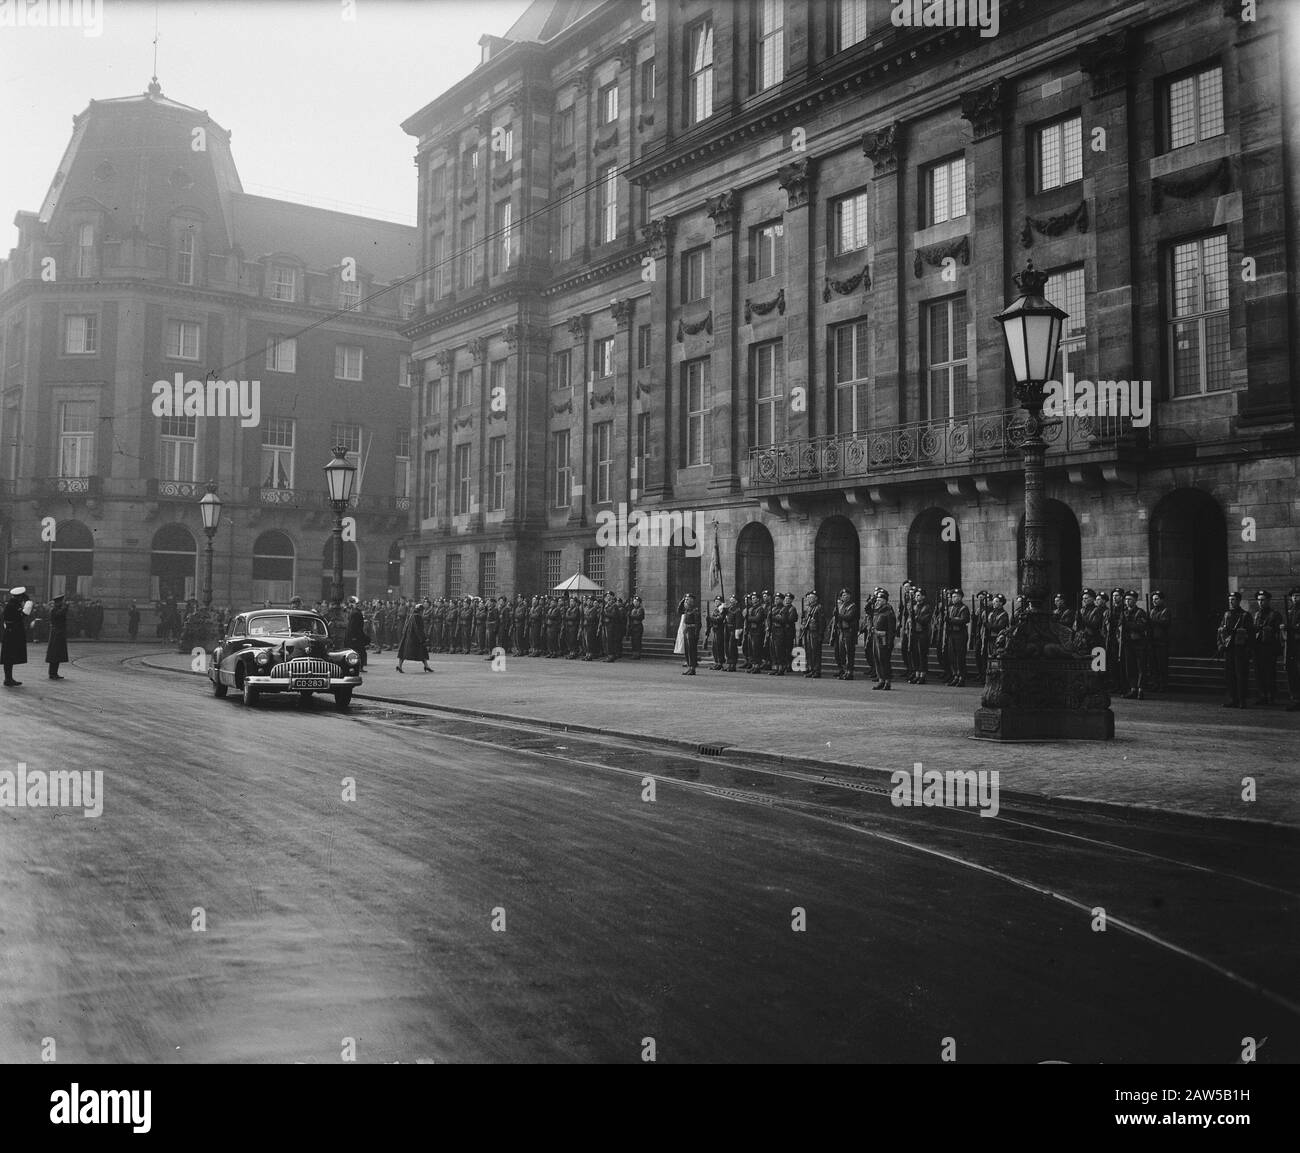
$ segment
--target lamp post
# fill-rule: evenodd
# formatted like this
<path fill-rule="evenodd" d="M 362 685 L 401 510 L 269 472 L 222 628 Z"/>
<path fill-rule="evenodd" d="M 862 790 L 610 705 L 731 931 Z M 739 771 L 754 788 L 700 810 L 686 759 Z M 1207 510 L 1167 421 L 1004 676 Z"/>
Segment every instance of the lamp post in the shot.
<path fill-rule="evenodd" d="M 203 595 L 203 603 L 205 612 L 210 610 L 213 595 L 212 588 L 213 564 L 213 542 L 220 521 L 222 502 L 216 494 L 217 486 L 215 481 L 209 481 L 206 487 L 206 493 L 199 503 L 204 531 L 207 538 Z"/>
<path fill-rule="evenodd" d="M 998 740 L 1112 739 L 1115 731 L 1108 693 L 1085 642 L 1054 619 L 1048 607 L 1049 592 L 1044 483 L 1045 443 L 1043 409 L 1045 386 L 1053 377 L 1065 313 L 1043 296 L 1048 274 L 1034 268 L 1031 260 L 1015 280 L 1020 296 L 994 319 L 1002 324 L 1015 383 L 1015 396 L 1024 412 L 1024 551 L 1019 570 L 1019 594 L 1025 598 L 1026 611 L 1014 618 L 1001 651 L 989 660 L 981 706 L 975 713 L 975 737 Z"/>
<path fill-rule="evenodd" d="M 334 513 L 333 546 L 333 569 L 331 626 L 338 631 L 338 639 L 340 643 L 343 634 L 342 611 L 343 586 L 342 525 L 343 514 L 349 503 L 357 467 L 348 460 L 348 447 L 338 444 L 333 449 L 334 457 L 324 468 L 328 489 L 328 498 Z"/>

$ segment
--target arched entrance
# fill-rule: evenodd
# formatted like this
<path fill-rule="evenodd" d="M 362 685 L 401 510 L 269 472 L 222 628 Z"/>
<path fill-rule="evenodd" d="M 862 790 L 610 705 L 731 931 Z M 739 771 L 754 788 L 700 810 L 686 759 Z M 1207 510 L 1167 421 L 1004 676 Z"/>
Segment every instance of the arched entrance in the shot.
<path fill-rule="evenodd" d="M 695 597 L 697 607 L 700 607 L 701 589 L 701 557 L 688 555 L 684 545 L 671 545 L 668 550 L 667 565 L 667 582 L 668 594 L 666 610 L 665 636 L 675 637 L 679 620 L 678 605 L 681 600 L 688 592 Z M 703 620 L 703 609 L 700 614 Z"/>
<path fill-rule="evenodd" d="M 1155 508 L 1149 520 L 1149 557 L 1151 588 L 1163 591 L 1172 616 L 1170 652 L 1179 655 L 1211 656 L 1215 653 L 1217 624 L 1222 615 L 1228 584 L 1227 524 L 1219 503 L 1207 493 L 1196 489 L 1179 489 L 1166 495 Z"/>
<path fill-rule="evenodd" d="M 51 548 L 51 596 L 61 594 L 91 597 L 93 578 L 94 540 L 91 531 L 82 523 L 75 521 L 58 522 L 56 533 L 56 539 Z"/>
<path fill-rule="evenodd" d="M 358 595 L 358 551 L 355 542 L 342 541 L 343 570 L 343 584 L 342 595 L 344 599 L 352 595 Z M 328 602 L 332 601 L 334 564 L 334 539 L 332 535 L 326 539 L 322 555 L 321 599 Z"/>
<path fill-rule="evenodd" d="M 822 604 L 829 612 L 838 601 L 840 590 L 846 588 L 856 601 L 860 596 L 860 558 L 858 533 L 852 523 L 844 516 L 831 516 L 821 523 L 815 542 L 815 564 L 814 585 Z"/>
<path fill-rule="evenodd" d="M 252 598 L 256 605 L 268 600 L 275 604 L 287 604 L 294 594 L 295 562 L 296 553 L 292 540 L 281 530 L 269 530 L 256 537 L 253 549 L 252 582 Z"/>
<path fill-rule="evenodd" d="M 908 534 L 907 575 L 910 580 L 925 589 L 931 604 L 938 604 L 939 590 L 961 588 L 961 545 L 959 528 L 954 517 L 950 526 L 943 523 L 953 515 L 943 508 L 933 507 L 922 512 L 914 520 Z"/>
<path fill-rule="evenodd" d="M 774 571 L 774 543 L 769 531 L 762 523 L 752 522 L 744 526 L 737 539 L 735 563 L 735 582 L 732 590 L 740 597 L 749 592 L 773 591 L 775 582 Z"/>
<path fill-rule="evenodd" d="M 196 596 L 196 569 L 197 551 L 195 537 L 187 527 L 181 524 L 170 524 L 160 528 L 154 535 L 151 547 L 151 600 L 164 602 L 174 598 L 178 602 L 182 603 Z"/>
<path fill-rule="evenodd" d="M 1082 582 L 1081 539 L 1079 523 L 1068 505 L 1053 499 L 1045 501 L 1047 517 L 1045 528 L 1044 552 L 1048 562 L 1048 577 L 1049 599 L 1044 608 L 1051 608 L 1051 598 L 1058 592 L 1063 592 L 1070 607 L 1078 608 Z M 1018 527 L 1017 536 L 1017 570 L 1014 584 L 1018 590 L 1020 565 L 1024 555 L 1024 519 L 1022 514 Z M 1009 599 L 1014 590 L 1007 590 Z"/>
<path fill-rule="evenodd" d="M 386 587 L 389 595 L 400 593 L 401 587 L 401 577 L 403 549 L 400 541 L 394 541 L 391 545 L 388 553 Z"/>

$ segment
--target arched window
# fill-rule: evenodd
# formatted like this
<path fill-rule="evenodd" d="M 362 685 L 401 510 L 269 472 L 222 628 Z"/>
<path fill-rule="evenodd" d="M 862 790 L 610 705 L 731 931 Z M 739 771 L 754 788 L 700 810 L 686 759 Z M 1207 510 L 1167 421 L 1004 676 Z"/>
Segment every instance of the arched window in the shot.
<path fill-rule="evenodd" d="M 93 579 L 94 543 L 93 533 L 83 524 L 76 521 L 65 521 L 57 523 L 56 538 L 51 549 L 51 595 L 66 594 L 90 596 Z"/>
<path fill-rule="evenodd" d="M 254 542 L 252 572 L 252 596 L 255 604 L 268 600 L 275 604 L 287 604 L 294 594 L 295 561 L 296 553 L 292 540 L 283 531 L 269 530 L 259 535 Z"/>
<path fill-rule="evenodd" d="M 773 591 L 775 583 L 774 564 L 774 544 L 769 530 L 761 523 L 751 522 L 742 529 L 736 542 L 735 583 L 731 591 L 740 597 L 749 592 Z"/>
<path fill-rule="evenodd" d="M 196 596 L 196 570 L 197 550 L 194 536 L 188 528 L 180 524 L 162 526 L 154 535 L 151 548 L 151 599 L 165 601 L 174 597 L 179 603 Z"/>

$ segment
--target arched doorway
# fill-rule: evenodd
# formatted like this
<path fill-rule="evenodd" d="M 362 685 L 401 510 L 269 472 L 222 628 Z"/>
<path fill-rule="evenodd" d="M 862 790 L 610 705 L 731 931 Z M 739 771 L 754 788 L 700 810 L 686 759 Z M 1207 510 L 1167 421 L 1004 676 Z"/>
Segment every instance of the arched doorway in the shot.
<path fill-rule="evenodd" d="M 1049 498 L 1046 503 L 1047 520 L 1044 531 L 1044 550 L 1048 563 L 1048 579 L 1049 599 L 1044 608 L 1050 608 L 1052 597 L 1058 592 L 1064 593 L 1068 604 L 1076 609 L 1079 605 L 1082 583 L 1081 535 L 1078 521 L 1068 504 Z M 1017 531 L 1017 570 L 1014 583 L 1018 590 L 1020 565 L 1024 555 L 1024 519 L 1022 514 Z"/>
<path fill-rule="evenodd" d="M 860 596 L 860 558 L 858 533 L 852 523 L 844 516 L 832 516 L 823 521 L 816 536 L 814 585 L 822 604 L 829 612 L 837 602 L 841 589 L 847 589 L 856 601 Z"/>
<path fill-rule="evenodd" d="M 956 519 L 944 508 L 932 507 L 919 514 L 914 520 L 908 533 L 907 575 L 910 580 L 924 588 L 932 604 L 938 604 L 939 590 L 961 588 L 961 549 L 960 532 Z M 951 518 L 951 524 L 943 523 Z"/>
<path fill-rule="evenodd" d="M 701 557 L 688 555 L 684 545 L 670 545 L 668 551 L 667 585 L 668 589 L 665 636 L 675 637 L 679 619 L 677 607 L 681 599 L 689 592 L 694 596 L 698 608 L 701 596 Z"/>
<path fill-rule="evenodd" d="M 1149 520 L 1149 557 L 1151 588 L 1163 591 L 1172 616 L 1170 652 L 1179 655 L 1211 656 L 1215 653 L 1217 624 L 1222 615 L 1228 582 L 1227 524 L 1220 505 L 1211 495 L 1196 489 L 1179 489 L 1166 495 L 1155 508 Z"/>
<path fill-rule="evenodd" d="M 51 596 L 61 594 L 91 597 L 93 578 L 94 540 L 91 531 L 82 523 L 75 521 L 59 522 L 56 529 L 56 539 L 51 546 Z"/>
<path fill-rule="evenodd" d="M 401 586 L 403 548 L 399 541 L 395 541 L 391 544 L 388 554 L 386 584 L 388 595 L 400 594 Z"/>
<path fill-rule="evenodd" d="M 254 542 L 252 572 L 252 598 L 256 605 L 268 600 L 275 604 L 287 604 L 294 594 L 295 562 L 296 552 L 292 541 L 287 534 L 279 530 L 269 530 L 259 535 Z"/>
<path fill-rule="evenodd" d="M 180 523 L 162 526 L 154 535 L 151 547 L 151 600 L 165 602 L 173 598 L 181 604 L 196 596 L 196 569 L 197 551 L 195 537 L 187 527 Z"/>
<path fill-rule="evenodd" d="M 761 523 L 751 522 L 744 527 L 737 538 L 735 564 L 735 583 L 731 591 L 742 597 L 746 593 L 774 589 L 774 544 L 769 530 Z"/>
<path fill-rule="evenodd" d="M 353 595 L 358 595 L 358 551 L 355 542 L 342 541 L 343 570 L 343 598 Z M 334 563 L 334 539 L 332 535 L 326 539 L 322 554 L 321 600 L 332 602 Z"/>

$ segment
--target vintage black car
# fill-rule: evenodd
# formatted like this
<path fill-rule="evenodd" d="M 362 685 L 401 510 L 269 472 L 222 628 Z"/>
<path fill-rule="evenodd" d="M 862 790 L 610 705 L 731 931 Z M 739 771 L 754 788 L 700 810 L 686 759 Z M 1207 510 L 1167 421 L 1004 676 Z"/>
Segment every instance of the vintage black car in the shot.
<path fill-rule="evenodd" d="M 231 686 L 241 693 L 245 705 L 255 705 L 262 694 L 297 692 L 305 699 L 316 693 L 332 692 L 337 710 L 347 710 L 355 687 L 363 683 L 359 674 L 361 655 L 352 649 L 331 650 L 327 621 L 315 612 L 293 609 L 257 609 L 237 615 L 211 655 L 207 672 L 216 697 L 225 697 Z"/>

